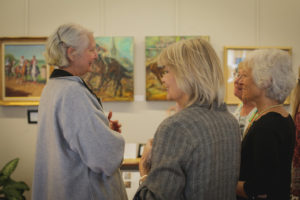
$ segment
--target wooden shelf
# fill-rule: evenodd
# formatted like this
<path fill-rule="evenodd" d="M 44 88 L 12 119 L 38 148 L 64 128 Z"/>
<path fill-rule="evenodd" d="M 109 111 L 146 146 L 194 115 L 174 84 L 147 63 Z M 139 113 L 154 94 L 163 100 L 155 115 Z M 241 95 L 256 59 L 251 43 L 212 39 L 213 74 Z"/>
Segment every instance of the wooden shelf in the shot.
<path fill-rule="evenodd" d="M 138 172 L 139 168 L 139 164 L 140 158 L 135 158 L 137 159 L 124 159 L 122 164 L 121 166 L 121 170 L 137 170 Z"/>

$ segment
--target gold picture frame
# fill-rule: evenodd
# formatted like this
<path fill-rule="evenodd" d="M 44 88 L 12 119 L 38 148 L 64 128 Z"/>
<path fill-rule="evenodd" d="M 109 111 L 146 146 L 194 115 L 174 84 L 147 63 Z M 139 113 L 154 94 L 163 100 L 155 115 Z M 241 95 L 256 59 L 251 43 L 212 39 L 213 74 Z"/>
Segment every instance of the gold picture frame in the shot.
<path fill-rule="evenodd" d="M 0 105 L 9 106 L 19 106 L 38 105 L 40 96 L 43 88 L 45 85 L 49 76 L 49 68 L 46 64 L 43 54 L 47 37 L 1 37 L 0 40 L 0 81 Z"/>
<path fill-rule="evenodd" d="M 224 49 L 224 57 L 223 61 L 224 67 L 225 89 L 226 87 L 225 97 L 225 101 L 226 103 L 231 105 L 238 104 L 241 102 L 238 98 L 234 96 L 234 72 L 236 72 L 239 63 L 246 57 L 248 53 L 254 50 L 259 49 L 275 48 L 287 51 L 292 55 L 292 48 L 290 47 L 285 47 L 255 46 L 225 46 Z M 285 102 L 285 104 L 289 104 L 289 97 Z"/>

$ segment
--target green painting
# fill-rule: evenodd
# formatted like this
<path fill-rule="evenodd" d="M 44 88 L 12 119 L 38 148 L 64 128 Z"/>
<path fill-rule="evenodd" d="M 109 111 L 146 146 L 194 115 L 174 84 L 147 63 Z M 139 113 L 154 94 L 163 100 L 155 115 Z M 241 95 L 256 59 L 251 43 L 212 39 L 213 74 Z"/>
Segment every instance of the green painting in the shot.
<path fill-rule="evenodd" d="M 149 36 L 145 38 L 145 51 L 146 59 L 145 63 L 146 67 L 146 100 L 166 100 L 166 90 L 163 85 L 161 79 L 162 78 L 163 68 L 157 65 L 156 59 L 162 50 L 164 48 L 171 44 L 181 40 L 188 39 L 196 38 L 200 37 L 208 41 L 209 41 L 209 37 L 207 36 Z"/>
<path fill-rule="evenodd" d="M 103 101 L 132 101 L 134 92 L 133 85 L 133 65 L 134 61 L 133 50 L 133 37 L 95 37 L 96 45 L 96 49 L 98 54 L 98 58 L 92 67 L 92 72 L 87 73 L 83 78 L 87 84 L 93 91 Z"/>

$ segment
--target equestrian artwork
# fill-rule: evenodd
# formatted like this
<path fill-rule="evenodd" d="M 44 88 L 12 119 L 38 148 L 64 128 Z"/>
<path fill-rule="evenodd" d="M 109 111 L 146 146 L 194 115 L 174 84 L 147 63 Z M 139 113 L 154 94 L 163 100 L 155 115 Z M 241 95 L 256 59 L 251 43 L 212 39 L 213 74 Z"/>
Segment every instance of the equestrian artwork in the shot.
<path fill-rule="evenodd" d="M 133 101 L 133 65 L 134 61 L 133 54 L 133 37 L 95 37 L 96 45 L 96 49 L 98 56 L 92 67 L 92 72 L 89 72 L 82 77 L 88 85 L 98 97 L 100 97 L 102 101 Z"/>
<path fill-rule="evenodd" d="M 181 40 L 195 38 L 200 37 L 208 41 L 209 41 L 209 37 L 207 36 L 149 36 L 145 38 L 145 51 L 146 59 L 145 63 L 146 67 L 146 100 L 162 100 L 162 101 L 166 100 L 166 90 L 164 87 L 161 79 L 163 74 L 164 69 L 163 66 L 159 66 L 156 61 L 157 57 L 162 50 L 164 48 L 173 43 Z"/>
<path fill-rule="evenodd" d="M 2 44 L 2 51 L 3 55 L 1 59 L 1 72 L 2 100 L 7 101 L 13 100 L 20 101 L 27 101 L 38 100 L 41 94 L 46 82 L 47 78 L 47 69 L 43 54 L 45 50 L 45 43 L 30 43 L 26 42 L 14 43 L 7 42 Z"/>

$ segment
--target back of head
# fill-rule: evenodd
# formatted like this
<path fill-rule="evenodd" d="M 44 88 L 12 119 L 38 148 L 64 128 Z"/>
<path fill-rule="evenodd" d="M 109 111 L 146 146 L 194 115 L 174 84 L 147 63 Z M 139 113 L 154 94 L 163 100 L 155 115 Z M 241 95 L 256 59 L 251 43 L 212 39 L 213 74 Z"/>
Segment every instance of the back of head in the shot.
<path fill-rule="evenodd" d="M 252 69 L 252 73 L 254 81 L 259 88 L 265 89 L 267 97 L 271 99 L 275 100 L 279 103 L 283 103 L 294 87 L 297 79 L 295 70 L 292 65 L 291 61 L 291 57 L 288 52 L 282 50 L 276 49 L 264 49 L 260 50 L 256 50 L 252 52 L 248 55 L 244 61 L 246 65 L 246 67 Z"/>
<path fill-rule="evenodd" d="M 176 81 L 179 88 L 189 96 L 189 101 L 186 107 L 196 102 L 212 105 L 215 100 L 220 105 L 224 99 L 224 82 L 223 73 L 218 56 L 210 44 L 210 43 L 200 38 L 195 39 L 185 40 L 172 44 L 163 50 L 158 58 L 159 65 L 168 66 L 174 72 Z"/>
<path fill-rule="evenodd" d="M 82 53 L 84 49 L 88 47 L 89 43 L 89 35 L 92 35 L 92 32 L 81 26 L 77 24 L 68 23 L 70 24 L 64 24 L 58 27 L 49 37 L 47 41 L 46 47 L 46 51 L 44 55 L 46 59 L 47 64 L 61 67 L 65 67 L 69 66 L 69 60 L 67 54 L 67 50 L 70 46 L 75 49 L 74 53 L 78 54 Z"/>

